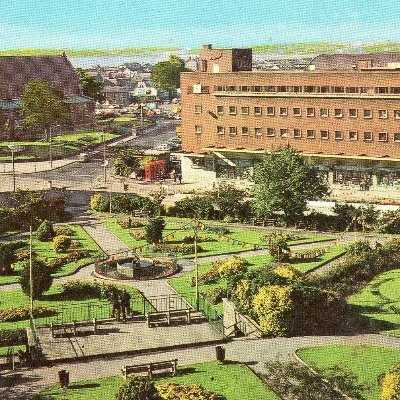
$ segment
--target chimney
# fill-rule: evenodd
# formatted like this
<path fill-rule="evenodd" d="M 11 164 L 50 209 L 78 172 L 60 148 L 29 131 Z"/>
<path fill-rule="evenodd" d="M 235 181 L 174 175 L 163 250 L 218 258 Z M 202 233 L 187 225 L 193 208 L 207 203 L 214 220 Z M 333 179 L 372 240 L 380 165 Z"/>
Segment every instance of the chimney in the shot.
<path fill-rule="evenodd" d="M 211 50 L 212 48 L 212 44 L 204 44 L 203 47 L 204 50 Z"/>

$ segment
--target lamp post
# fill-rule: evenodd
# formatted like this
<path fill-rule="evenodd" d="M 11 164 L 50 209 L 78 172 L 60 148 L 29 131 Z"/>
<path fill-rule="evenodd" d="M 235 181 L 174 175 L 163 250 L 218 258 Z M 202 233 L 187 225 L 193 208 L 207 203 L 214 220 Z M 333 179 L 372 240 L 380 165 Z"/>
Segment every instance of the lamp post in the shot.
<path fill-rule="evenodd" d="M 195 286 L 196 306 L 196 311 L 199 311 L 199 272 L 198 268 L 197 251 L 197 231 L 198 227 L 196 218 L 195 220 L 194 218 L 194 255 L 195 273 L 196 271 L 195 280 Z"/>
<path fill-rule="evenodd" d="M 7 147 L 11 150 L 12 160 L 12 166 L 13 184 L 13 192 L 16 192 L 16 184 L 15 165 L 15 157 L 14 155 L 15 153 L 23 150 L 23 146 L 13 143 L 12 143 Z"/>
<path fill-rule="evenodd" d="M 49 154 L 50 166 L 51 171 L 52 169 L 52 164 L 53 166 L 52 161 L 52 128 L 50 125 L 49 130 Z"/>

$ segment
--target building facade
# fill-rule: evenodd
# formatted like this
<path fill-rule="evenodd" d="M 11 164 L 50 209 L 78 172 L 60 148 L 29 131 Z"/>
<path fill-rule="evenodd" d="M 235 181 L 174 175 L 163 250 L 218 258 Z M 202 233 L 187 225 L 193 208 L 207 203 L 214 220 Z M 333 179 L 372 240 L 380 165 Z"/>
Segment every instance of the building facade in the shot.
<path fill-rule="evenodd" d="M 187 181 L 193 181 L 205 176 L 214 181 L 221 179 L 241 179 L 249 177 L 265 152 L 271 152 L 288 145 L 316 161 L 321 171 L 331 185 L 348 185 L 364 189 L 400 188 L 400 70 L 395 58 L 384 55 L 365 55 L 360 59 L 359 68 L 330 70 L 326 68 L 327 61 L 314 59 L 310 69 L 303 71 L 251 71 L 251 49 L 214 49 L 208 44 L 200 53 L 200 72 L 187 72 L 181 74 L 182 108 L 182 164 L 183 178 Z M 341 64 L 331 57 L 330 61 L 336 66 Z M 385 56 L 388 62 L 378 61 Z"/>

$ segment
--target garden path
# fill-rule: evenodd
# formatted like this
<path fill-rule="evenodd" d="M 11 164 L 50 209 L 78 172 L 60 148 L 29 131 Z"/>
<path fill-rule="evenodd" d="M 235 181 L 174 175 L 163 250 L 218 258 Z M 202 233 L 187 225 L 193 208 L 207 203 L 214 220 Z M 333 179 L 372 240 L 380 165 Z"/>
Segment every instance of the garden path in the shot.
<path fill-rule="evenodd" d="M 6 400 L 16 399 L 23 400 L 31 399 L 34 394 L 48 386 L 58 382 L 57 372 L 62 369 L 69 370 L 71 382 L 120 375 L 122 365 L 132 365 L 178 358 L 178 366 L 208 361 L 215 360 L 215 345 L 209 345 L 203 346 L 148 353 L 134 356 L 109 355 L 105 358 L 82 362 L 75 361 L 70 363 L 64 363 L 28 370 L 19 371 L 3 375 L 0 390 L 0 398 Z M 257 373 L 265 373 L 264 363 L 268 361 L 281 360 L 293 360 L 295 351 L 301 348 L 337 344 L 384 346 L 388 348 L 400 350 L 400 343 L 398 338 L 382 335 L 368 334 L 366 335 L 342 336 L 313 336 L 286 338 L 260 339 L 237 339 L 225 344 L 227 360 L 245 363 Z"/>

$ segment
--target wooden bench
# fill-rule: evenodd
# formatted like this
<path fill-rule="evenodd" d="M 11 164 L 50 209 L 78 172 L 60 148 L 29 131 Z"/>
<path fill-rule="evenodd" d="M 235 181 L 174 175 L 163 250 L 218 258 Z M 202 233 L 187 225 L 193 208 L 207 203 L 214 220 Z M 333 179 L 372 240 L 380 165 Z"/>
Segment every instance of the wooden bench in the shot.
<path fill-rule="evenodd" d="M 180 310 L 171 310 L 163 312 L 148 313 L 146 314 L 147 326 L 150 327 L 155 326 L 151 323 L 164 323 L 170 325 L 172 321 L 184 321 L 189 324 L 191 323 L 191 309 L 184 309 Z"/>
<path fill-rule="evenodd" d="M 277 220 L 273 218 L 272 219 L 256 218 L 258 219 L 254 219 L 253 224 L 254 225 L 271 226 L 275 226 L 277 222 Z"/>
<path fill-rule="evenodd" d="M 78 332 L 78 328 L 82 327 L 86 327 L 91 328 L 89 331 L 94 333 L 95 334 L 99 333 L 98 332 L 98 327 L 99 323 L 97 319 L 95 317 L 92 322 L 80 322 L 74 321 L 70 323 L 58 323 L 60 324 L 52 323 L 50 325 L 51 333 L 53 338 L 57 337 L 57 332 L 61 337 L 64 334 L 69 333 L 65 330 L 72 328 L 72 332 L 73 336 L 77 336 Z"/>
<path fill-rule="evenodd" d="M 165 361 L 134 365 L 127 365 L 123 366 L 121 370 L 123 378 L 127 379 L 130 374 L 135 374 L 146 373 L 149 379 L 151 379 L 155 371 L 169 371 L 173 377 L 175 376 L 177 371 L 177 359 L 172 359 L 174 360 Z"/>

